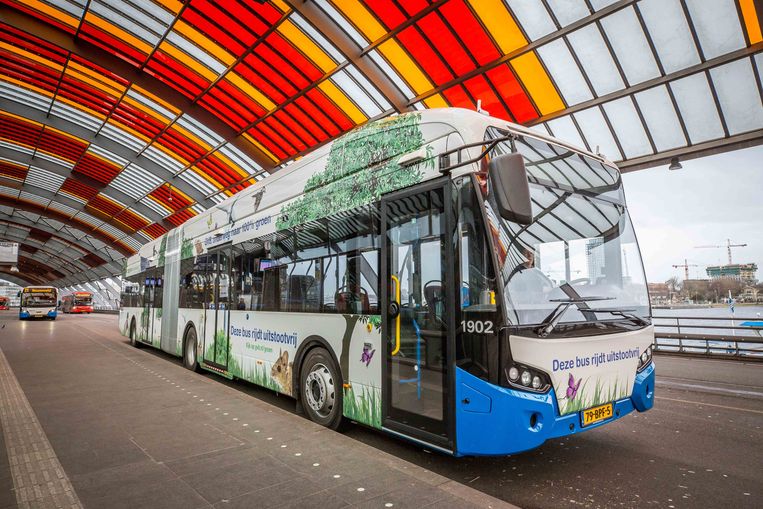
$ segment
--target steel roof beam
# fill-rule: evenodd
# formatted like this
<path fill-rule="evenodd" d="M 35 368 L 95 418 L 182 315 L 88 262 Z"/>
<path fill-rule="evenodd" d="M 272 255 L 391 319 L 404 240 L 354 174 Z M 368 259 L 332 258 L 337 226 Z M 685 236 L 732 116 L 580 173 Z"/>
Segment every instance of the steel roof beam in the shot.
<path fill-rule="evenodd" d="M 683 161 L 756 146 L 763 145 L 763 129 L 754 131 L 684 147 L 670 150 L 651 155 L 631 159 L 618 163 L 618 167 L 624 172 L 640 170 L 669 164 L 672 158 L 677 157 Z"/>
<path fill-rule="evenodd" d="M 412 109 L 407 99 L 402 93 L 371 59 L 365 55 L 365 48 L 359 48 L 352 38 L 343 31 L 335 21 L 327 15 L 313 2 L 290 0 L 285 2 L 315 27 L 320 33 L 355 65 L 359 70 L 382 94 L 387 101 L 399 112 L 408 111 Z"/>
<path fill-rule="evenodd" d="M 13 155 L 8 158 L 13 160 L 22 164 L 31 165 L 51 172 L 64 177 L 68 177 L 92 186 L 88 181 L 93 179 L 83 179 L 81 175 L 75 174 L 69 170 L 51 161 L 18 151 L 14 151 L 5 147 L 0 147 L 0 155 L 5 151 L 12 151 Z M 101 192 L 107 196 L 115 199 L 125 205 L 125 209 L 132 209 L 141 214 L 153 222 L 160 223 L 169 230 L 176 227 L 175 226 L 150 208 L 115 188 L 101 184 Z M 71 199 L 56 192 L 57 197 L 63 198 L 66 200 L 58 199 L 54 200 L 76 209 L 85 211 L 85 204 L 76 200 Z M 25 182 L 19 189 L 28 191 L 33 187 L 36 193 L 40 188 L 28 185 Z M 140 239 L 142 243 L 144 239 Z"/>
<path fill-rule="evenodd" d="M 90 245 L 83 244 L 81 240 L 75 237 L 69 233 L 57 230 L 45 224 L 38 222 L 34 222 L 26 218 L 10 215 L 0 210 L 0 225 L 7 224 L 12 227 L 31 228 L 35 228 L 51 235 L 55 238 L 58 237 L 59 241 L 72 245 L 82 250 L 87 254 L 92 254 L 104 259 L 105 262 L 116 261 L 121 261 L 123 258 L 114 258 L 110 256 L 104 258 L 103 253 Z"/>
<path fill-rule="evenodd" d="M 36 281 L 25 279 L 23 274 L 19 272 L 11 272 L 10 269 L 0 268 L 0 274 L 3 274 L 0 278 L 17 285 L 23 287 L 29 285 L 29 283 L 35 283 Z"/>
<path fill-rule="evenodd" d="M 178 178 L 170 171 L 143 155 L 139 155 L 122 145 L 102 135 L 96 136 L 90 131 L 73 122 L 54 116 L 48 117 L 41 111 L 10 101 L 4 101 L 1 111 L 5 111 L 45 125 L 61 130 L 113 153 L 128 161 L 137 165 L 147 170 L 160 179 L 172 185 L 197 202 L 208 208 L 214 205 L 213 201 L 208 200 L 202 192 L 192 187 L 184 181 Z"/>
<path fill-rule="evenodd" d="M 555 113 L 540 117 L 524 125 L 531 126 L 594 107 L 661 85 L 701 72 L 708 70 L 745 57 L 749 57 L 763 51 L 763 41 L 752 46 L 740 49 L 660 77 L 655 78 L 575 105 Z"/>
<path fill-rule="evenodd" d="M 13 9 L 5 8 L 0 13 L 0 21 L 20 30 L 43 39 L 110 71 L 148 91 L 192 117 L 240 150 L 269 172 L 274 171 L 274 165 L 271 159 L 255 146 L 249 142 L 219 118 L 201 106 L 194 103 L 176 90 L 125 61 L 93 44 L 78 38 L 67 32 L 27 14 Z"/>
<path fill-rule="evenodd" d="M 84 232 L 91 237 L 100 241 L 111 247 L 116 251 L 126 256 L 133 255 L 132 250 L 128 251 L 120 247 L 118 248 L 112 246 L 114 239 L 104 233 L 94 229 L 88 231 L 82 230 L 81 226 L 77 225 L 73 225 L 70 221 L 71 217 L 51 209 L 47 209 L 39 205 L 21 201 L 4 196 L 0 196 L 0 205 L 4 205 L 13 208 L 27 211 L 54 219 L 67 225 L 67 227 L 73 228 Z"/>

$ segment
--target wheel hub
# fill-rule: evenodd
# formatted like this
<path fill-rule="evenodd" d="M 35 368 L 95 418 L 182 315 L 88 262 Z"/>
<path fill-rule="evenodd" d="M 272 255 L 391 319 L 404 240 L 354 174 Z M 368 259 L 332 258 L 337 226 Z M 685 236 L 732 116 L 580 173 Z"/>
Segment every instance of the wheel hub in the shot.
<path fill-rule="evenodd" d="M 327 417 L 333 409 L 336 399 L 334 382 L 330 372 L 326 366 L 322 364 L 315 364 L 306 378 L 304 390 L 307 402 L 311 409 L 322 417 Z"/>

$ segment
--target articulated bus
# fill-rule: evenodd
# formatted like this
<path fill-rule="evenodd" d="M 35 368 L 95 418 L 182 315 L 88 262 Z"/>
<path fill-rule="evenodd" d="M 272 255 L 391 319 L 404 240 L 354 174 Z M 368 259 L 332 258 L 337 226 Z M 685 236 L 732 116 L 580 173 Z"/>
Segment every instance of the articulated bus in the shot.
<path fill-rule="evenodd" d="M 88 292 L 74 292 L 74 293 L 67 295 L 62 298 L 61 311 L 64 313 L 85 313 L 89 314 L 93 312 L 92 293 Z"/>
<path fill-rule="evenodd" d="M 224 201 L 146 245 L 126 262 L 119 320 L 121 331 L 135 346 L 150 345 L 182 357 L 185 367 L 248 381 L 296 398 L 298 408 L 314 421 L 337 430 L 344 421 L 355 421 L 451 455 L 502 455 L 532 449 L 549 439 L 591 429 L 653 406 L 654 372 L 651 351 L 654 335 L 641 256 L 625 203 L 620 173 L 608 160 L 513 124 L 463 109 L 441 109 L 397 115 L 362 126 Z"/>
<path fill-rule="evenodd" d="M 8 297 L 4 296 L 0 296 L 0 310 L 9 310 L 10 300 Z"/>
<path fill-rule="evenodd" d="M 33 318 L 43 318 L 55 320 L 57 316 L 58 292 L 57 288 L 53 287 L 39 286 L 29 286 L 23 288 L 19 295 L 20 299 L 19 318 L 21 320 Z"/>

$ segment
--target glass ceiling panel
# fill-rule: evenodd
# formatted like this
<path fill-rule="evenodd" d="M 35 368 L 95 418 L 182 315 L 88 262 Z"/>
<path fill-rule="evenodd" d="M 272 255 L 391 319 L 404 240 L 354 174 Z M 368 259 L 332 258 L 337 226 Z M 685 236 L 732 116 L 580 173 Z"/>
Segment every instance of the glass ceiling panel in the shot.
<path fill-rule="evenodd" d="M 713 58 L 745 47 L 745 42 L 739 17 L 733 0 L 685 0 L 706 60 Z"/>
<path fill-rule="evenodd" d="M 585 143 L 581 137 L 570 115 L 566 115 L 546 122 L 553 136 L 558 139 L 580 148 L 587 148 Z"/>
<path fill-rule="evenodd" d="M 593 86 L 598 97 L 624 88 L 624 84 L 613 59 L 596 25 L 586 26 L 569 34 L 568 38 L 580 62 Z"/>
<path fill-rule="evenodd" d="M 131 164 L 120 173 L 109 185 L 135 199 L 138 199 L 147 194 L 161 184 L 163 181 L 143 168 L 135 164 Z"/>
<path fill-rule="evenodd" d="M 730 135 L 763 128 L 763 105 L 761 105 L 761 97 L 753 71 L 751 62 L 747 57 L 710 70 L 710 74 L 714 84 L 715 88 Z"/>
<path fill-rule="evenodd" d="M 700 142 L 723 137 L 724 134 L 708 82 L 704 73 L 700 73 L 669 83 L 673 92 L 681 114 L 687 127 L 691 141 L 695 144 Z"/>
<path fill-rule="evenodd" d="M 538 39 L 556 30 L 553 20 L 542 2 L 538 1 L 516 0 L 508 0 L 509 5 L 515 18 L 519 21 L 525 32 L 531 41 Z"/>
<path fill-rule="evenodd" d="M 635 97 L 656 147 L 659 152 L 687 145 L 679 120 L 672 103 L 666 86 L 662 85 L 637 93 Z"/>
<path fill-rule="evenodd" d="M 538 52 L 551 77 L 569 106 L 592 99 L 593 97 L 580 69 L 563 40 L 559 39 L 538 48 Z"/>
<path fill-rule="evenodd" d="M 62 176 L 49 171 L 31 166 L 28 171 L 25 183 L 31 185 L 56 193 L 66 178 Z"/>
<path fill-rule="evenodd" d="M 636 5 L 641 13 L 652 39 L 661 62 L 666 73 L 671 73 L 699 63 L 700 61 L 688 24 L 679 0 L 642 0 Z"/>
<path fill-rule="evenodd" d="M 626 77 L 631 86 L 659 76 L 659 70 L 640 24 L 632 7 L 628 7 L 612 14 L 602 19 L 601 23 L 604 29 Z"/>
<path fill-rule="evenodd" d="M 603 107 L 615 133 L 625 154 L 628 159 L 652 153 L 651 147 L 650 143 L 637 112 L 630 97 L 625 97 L 614 101 L 610 101 L 604 104 Z"/>
<path fill-rule="evenodd" d="M 610 160 L 614 161 L 621 160 L 622 156 L 619 151 L 612 135 L 601 112 L 597 106 L 574 114 L 574 116 L 582 132 L 593 152 L 598 152 Z"/>
<path fill-rule="evenodd" d="M 562 27 L 566 26 L 590 14 L 589 10 L 586 5 L 584 0 L 548 0 L 549 6 L 555 15 L 557 20 Z"/>
<path fill-rule="evenodd" d="M 757 53 L 754 57 L 758 75 L 760 82 L 763 82 L 763 53 Z"/>

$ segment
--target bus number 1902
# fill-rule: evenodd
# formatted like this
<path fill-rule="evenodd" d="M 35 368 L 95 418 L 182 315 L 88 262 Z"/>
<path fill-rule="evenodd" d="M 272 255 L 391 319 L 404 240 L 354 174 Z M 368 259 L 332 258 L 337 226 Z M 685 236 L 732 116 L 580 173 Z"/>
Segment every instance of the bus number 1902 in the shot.
<path fill-rule="evenodd" d="M 468 333 L 485 334 L 492 334 L 494 326 L 492 321 L 487 320 L 483 321 L 479 320 L 462 320 L 461 325 L 463 330 Z"/>

